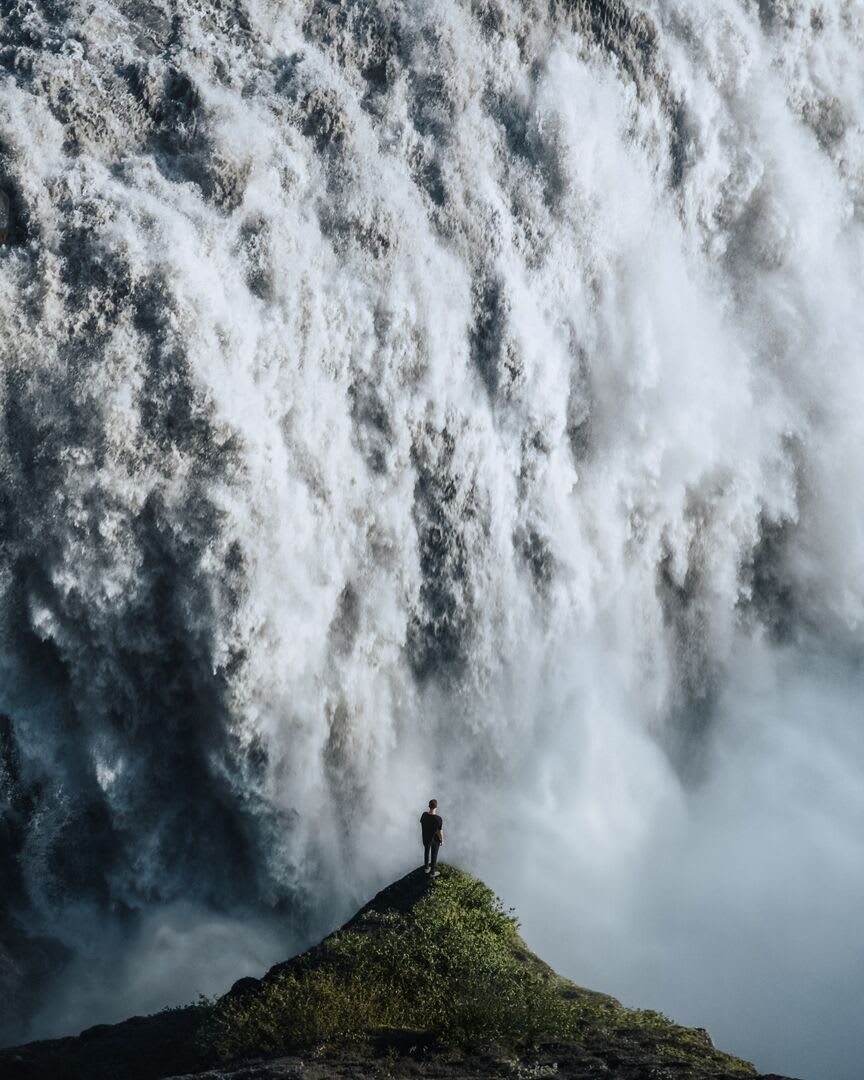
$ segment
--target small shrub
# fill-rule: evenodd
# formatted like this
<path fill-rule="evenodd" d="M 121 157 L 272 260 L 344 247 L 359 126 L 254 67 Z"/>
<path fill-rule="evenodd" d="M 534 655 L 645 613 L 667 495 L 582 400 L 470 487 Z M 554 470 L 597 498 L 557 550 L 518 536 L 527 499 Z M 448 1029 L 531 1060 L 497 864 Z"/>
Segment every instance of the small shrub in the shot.
<path fill-rule="evenodd" d="M 520 1062 L 517 1057 L 506 1061 L 509 1077 L 513 1080 L 542 1080 L 546 1078 L 557 1077 L 558 1067 L 557 1063 L 542 1064 L 538 1063 L 531 1065 Z"/>

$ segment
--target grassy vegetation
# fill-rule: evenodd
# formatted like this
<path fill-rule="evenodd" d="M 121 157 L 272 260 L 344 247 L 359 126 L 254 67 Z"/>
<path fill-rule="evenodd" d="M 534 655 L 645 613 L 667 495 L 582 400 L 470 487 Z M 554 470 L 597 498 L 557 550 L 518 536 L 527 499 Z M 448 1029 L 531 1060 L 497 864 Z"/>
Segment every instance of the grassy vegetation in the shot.
<path fill-rule="evenodd" d="M 487 887 L 464 872 L 449 868 L 404 910 L 371 910 L 242 996 L 228 996 L 215 1003 L 208 1026 L 209 1037 L 218 1055 L 226 1059 L 273 1055 L 310 1046 L 343 1044 L 375 1029 L 406 1029 L 434 1033 L 448 1046 L 466 1048 L 493 1040 L 514 1047 L 559 1041 L 609 1045 L 615 1043 L 668 1060 L 691 1061 L 732 1074 L 753 1075 L 752 1066 L 717 1051 L 698 1032 L 676 1026 L 659 1013 L 625 1009 L 613 998 L 582 989 L 560 978 L 529 951 L 519 937 L 516 921 Z"/>

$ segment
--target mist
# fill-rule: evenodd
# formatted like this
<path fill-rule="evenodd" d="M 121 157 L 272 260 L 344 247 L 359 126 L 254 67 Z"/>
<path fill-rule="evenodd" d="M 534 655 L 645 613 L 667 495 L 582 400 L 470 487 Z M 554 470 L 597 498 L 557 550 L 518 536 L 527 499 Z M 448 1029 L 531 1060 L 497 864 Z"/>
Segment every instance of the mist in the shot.
<path fill-rule="evenodd" d="M 528 799 L 517 788 L 501 813 L 509 839 L 478 856 L 486 879 L 517 909 L 526 941 L 543 956 L 556 955 L 558 970 L 642 1008 L 648 1003 L 683 1023 L 707 1028 L 718 1046 L 733 1046 L 762 1070 L 804 1077 L 855 1077 L 860 1067 L 856 1018 L 861 1002 L 862 962 L 855 922 L 864 888 L 862 853 L 862 739 L 854 719 L 861 690 L 861 667 L 831 659 L 761 651 L 736 659 L 734 686 L 724 693 L 705 763 L 706 779 L 693 788 L 682 786 L 657 763 L 631 770 L 610 745 L 616 715 L 603 707 L 594 738 L 578 740 L 583 760 L 569 785 L 562 751 L 533 761 Z M 593 784 L 578 783 L 584 773 L 593 777 Z M 618 796 L 610 813 L 610 789 Z"/>

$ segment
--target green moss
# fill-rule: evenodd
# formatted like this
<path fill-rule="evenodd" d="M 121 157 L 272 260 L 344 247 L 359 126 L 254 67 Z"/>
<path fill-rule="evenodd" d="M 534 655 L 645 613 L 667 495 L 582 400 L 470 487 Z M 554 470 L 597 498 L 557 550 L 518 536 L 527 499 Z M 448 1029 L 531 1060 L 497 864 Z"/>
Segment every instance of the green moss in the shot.
<path fill-rule="evenodd" d="M 714 1050 L 703 1034 L 679 1027 L 657 1012 L 626 1009 L 611 997 L 579 988 L 556 974 L 528 950 L 518 935 L 516 920 L 487 887 L 464 872 L 446 866 L 436 882 L 423 881 L 421 891 L 402 903 L 397 892 L 378 907 L 371 906 L 315 949 L 276 970 L 250 992 L 223 998 L 214 1005 L 207 1034 L 218 1055 L 227 1059 L 272 1055 L 314 1045 L 343 1044 L 375 1029 L 408 1029 L 433 1033 L 450 1046 L 465 1048 L 492 1040 L 514 1046 L 563 1041 L 578 1043 L 597 1051 L 614 1044 L 628 1052 L 693 1063 L 744 1076 L 753 1074 L 752 1066 Z"/>

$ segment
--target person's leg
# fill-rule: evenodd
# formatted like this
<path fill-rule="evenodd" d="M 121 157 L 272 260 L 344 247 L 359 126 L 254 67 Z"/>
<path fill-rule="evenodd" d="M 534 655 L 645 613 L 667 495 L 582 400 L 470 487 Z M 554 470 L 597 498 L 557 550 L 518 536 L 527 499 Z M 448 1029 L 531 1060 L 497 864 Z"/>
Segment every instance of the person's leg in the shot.
<path fill-rule="evenodd" d="M 430 873 L 435 875 L 436 871 L 438 852 L 440 846 L 441 845 L 433 841 L 431 848 L 431 862 Z"/>
<path fill-rule="evenodd" d="M 430 851 L 431 843 L 424 843 L 424 869 L 429 868 L 430 864 Z"/>

